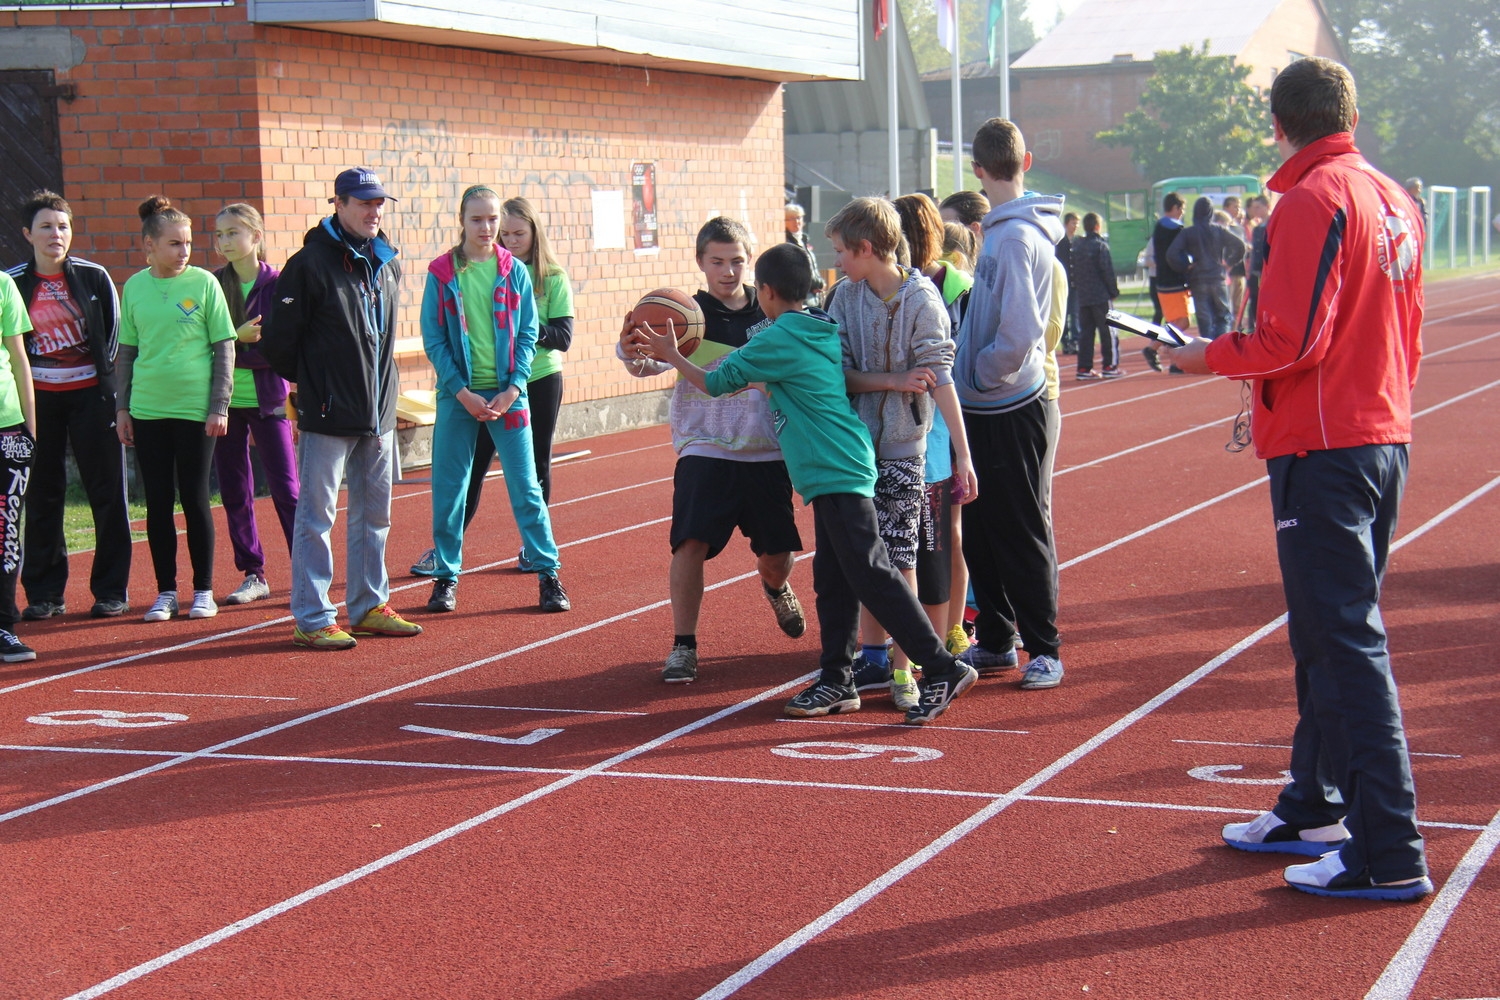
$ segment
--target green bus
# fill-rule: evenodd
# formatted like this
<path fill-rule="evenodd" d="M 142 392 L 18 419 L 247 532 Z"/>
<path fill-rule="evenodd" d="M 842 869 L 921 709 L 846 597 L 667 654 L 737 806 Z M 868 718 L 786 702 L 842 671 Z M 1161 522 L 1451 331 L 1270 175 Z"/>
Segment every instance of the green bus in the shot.
<path fill-rule="evenodd" d="M 1155 182 L 1148 191 L 1116 191 L 1107 193 L 1107 230 L 1110 241 L 1112 261 L 1117 273 L 1128 274 L 1136 272 L 1138 258 L 1144 249 L 1161 208 L 1162 200 L 1167 193 L 1175 191 L 1183 198 L 1189 208 L 1187 222 L 1191 222 L 1191 207 L 1198 196 L 1208 196 L 1219 206 L 1228 195 L 1235 195 L 1243 199 L 1261 193 L 1262 187 L 1259 179 L 1252 174 L 1174 177 Z"/>

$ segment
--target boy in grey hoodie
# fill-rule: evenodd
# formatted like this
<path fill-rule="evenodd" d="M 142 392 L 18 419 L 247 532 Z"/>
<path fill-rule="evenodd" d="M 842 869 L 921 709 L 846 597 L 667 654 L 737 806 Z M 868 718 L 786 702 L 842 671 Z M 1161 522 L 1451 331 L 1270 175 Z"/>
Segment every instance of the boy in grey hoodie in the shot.
<path fill-rule="evenodd" d="M 924 495 L 924 459 L 935 406 L 942 411 L 952 434 L 955 478 L 964 495 L 972 495 L 976 485 L 951 372 L 954 349 L 947 309 L 938 288 L 920 272 L 898 264 L 897 255 L 903 240 L 900 217 L 892 203 L 882 198 L 855 198 L 831 218 L 824 229 L 835 250 L 836 264 L 849 278 L 830 302 L 830 317 L 838 324 L 847 386 L 857 415 L 866 427 L 875 450 L 877 475 L 874 504 L 889 560 L 915 591 L 918 530 Z M 920 695 L 909 670 L 893 671 L 885 644 L 886 632 L 867 610 L 861 622 L 863 648 L 854 668 L 856 688 L 890 685 L 897 709 L 914 708 Z"/>
<path fill-rule="evenodd" d="M 1027 194 L 1023 178 L 1032 161 L 1020 131 L 1011 121 L 992 117 L 979 128 L 973 146 L 974 171 L 993 207 L 983 221 L 984 241 L 952 371 L 978 479 L 979 496 L 963 511 L 963 547 L 978 604 L 977 643 L 960 657 L 984 675 L 1017 667 L 1016 634 L 1023 635 L 1030 659 L 1020 681 L 1023 689 L 1057 687 L 1063 675 L 1056 624 L 1058 575 L 1054 538 L 1043 499 L 1048 493 L 1044 470 L 1050 419 L 1046 400 L 1045 331 L 1052 291 L 1055 245 L 1063 234 L 1061 197 Z"/>

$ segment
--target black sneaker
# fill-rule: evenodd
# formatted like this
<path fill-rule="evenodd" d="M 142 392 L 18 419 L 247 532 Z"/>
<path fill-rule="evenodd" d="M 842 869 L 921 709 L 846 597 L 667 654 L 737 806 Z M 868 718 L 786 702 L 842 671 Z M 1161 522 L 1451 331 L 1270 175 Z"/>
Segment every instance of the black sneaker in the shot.
<path fill-rule="evenodd" d="M 887 653 L 887 662 L 883 665 L 869 660 L 861 653 L 854 658 L 852 665 L 852 685 L 858 691 L 884 689 L 890 684 L 893 674 L 893 669 Z"/>
<path fill-rule="evenodd" d="M 436 579 L 434 583 L 430 598 L 426 606 L 427 611 L 437 613 L 454 611 L 456 607 L 456 580 Z"/>
<path fill-rule="evenodd" d="M 118 617 L 130 609 L 127 601 L 117 599 L 103 599 L 95 602 L 90 611 L 90 616 L 95 619 Z"/>
<path fill-rule="evenodd" d="M 0 661 L 7 663 L 15 663 L 31 661 L 36 659 L 36 652 L 30 647 L 21 642 L 16 635 L 7 630 L 0 629 Z"/>
<path fill-rule="evenodd" d="M 1146 347 L 1141 352 L 1143 357 L 1152 370 L 1159 372 L 1163 370 L 1157 349 L 1153 347 Z"/>
<path fill-rule="evenodd" d="M 957 673 L 949 676 L 924 677 L 919 681 L 920 701 L 917 707 L 907 711 L 904 723 L 911 725 L 920 725 L 934 720 L 943 714 L 952 702 L 971 686 L 978 678 L 978 673 L 971 667 L 956 660 Z"/>
<path fill-rule="evenodd" d="M 813 717 L 857 711 L 861 706 L 859 694 L 853 687 L 833 684 L 819 680 L 789 701 L 784 710 L 786 715 L 794 717 Z"/>
<path fill-rule="evenodd" d="M 22 612 L 21 618 L 30 621 L 39 621 L 62 615 L 66 612 L 66 605 L 62 601 L 38 600 L 28 605 Z"/>
<path fill-rule="evenodd" d="M 545 612 L 563 612 L 571 609 L 571 604 L 567 595 L 557 576 L 543 573 L 539 575 L 540 609 Z"/>

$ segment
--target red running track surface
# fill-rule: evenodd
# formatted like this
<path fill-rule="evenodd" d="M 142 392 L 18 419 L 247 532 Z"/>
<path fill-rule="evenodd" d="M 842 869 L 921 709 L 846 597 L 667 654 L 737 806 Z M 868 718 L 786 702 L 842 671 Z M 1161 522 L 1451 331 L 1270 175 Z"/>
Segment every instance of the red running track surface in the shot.
<path fill-rule="evenodd" d="M 135 552 L 135 613 L 107 622 L 75 613 L 22 630 L 40 658 L 0 668 L 0 996 L 8 998 L 448 998 L 1203 997 L 1480 997 L 1500 990 L 1497 741 L 1500 562 L 1500 274 L 1432 285 L 1409 487 L 1384 599 L 1437 894 L 1415 906 L 1314 899 L 1284 888 L 1279 869 L 1297 859 L 1226 850 L 1218 827 L 1267 808 L 1280 781 L 1295 711 L 1261 462 L 1223 449 L 1240 397 L 1224 380 L 1154 375 L 1127 357 L 1131 378 L 1066 387 L 1056 498 L 1067 681 L 1055 691 L 1021 692 L 1009 678 L 981 682 L 934 727 L 907 729 L 878 692 L 857 716 L 788 721 L 780 707 L 816 668 L 815 631 L 795 642 L 777 632 L 742 540 L 709 564 L 698 683 L 667 687 L 658 676 L 672 633 L 666 594 L 672 454 L 665 427 L 591 439 L 588 456 L 556 466 L 553 514 L 574 611 L 540 615 L 534 578 L 514 572 L 517 533 L 495 484 L 471 530 L 457 613 L 423 614 L 428 584 L 403 572 L 427 545 L 431 509 L 423 484 L 398 486 L 388 553 L 397 606 L 429 627 L 415 640 L 364 639 L 354 651 L 322 654 L 291 647 L 285 551 L 265 507 L 273 598 L 202 621 L 140 622 L 151 575 L 144 544 Z M 76 555 L 69 606 L 87 609 L 87 554 Z M 232 588 L 227 536 L 220 530 L 221 593 Z M 792 580 L 811 611 L 810 570 L 802 564 Z"/>

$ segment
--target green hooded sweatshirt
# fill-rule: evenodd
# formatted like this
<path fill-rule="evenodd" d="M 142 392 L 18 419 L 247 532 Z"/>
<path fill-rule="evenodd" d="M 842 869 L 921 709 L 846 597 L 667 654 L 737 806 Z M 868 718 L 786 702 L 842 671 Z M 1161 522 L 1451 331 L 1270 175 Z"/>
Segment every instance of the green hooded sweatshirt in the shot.
<path fill-rule="evenodd" d="M 876 479 L 873 448 L 866 428 L 854 411 L 847 393 L 838 328 L 833 322 L 802 312 L 786 312 L 742 347 L 729 354 L 706 378 L 709 395 L 720 396 L 740 389 L 753 382 L 765 382 L 769 392 L 774 425 L 793 485 L 807 504 L 819 496 L 842 493 L 872 498 Z"/>

